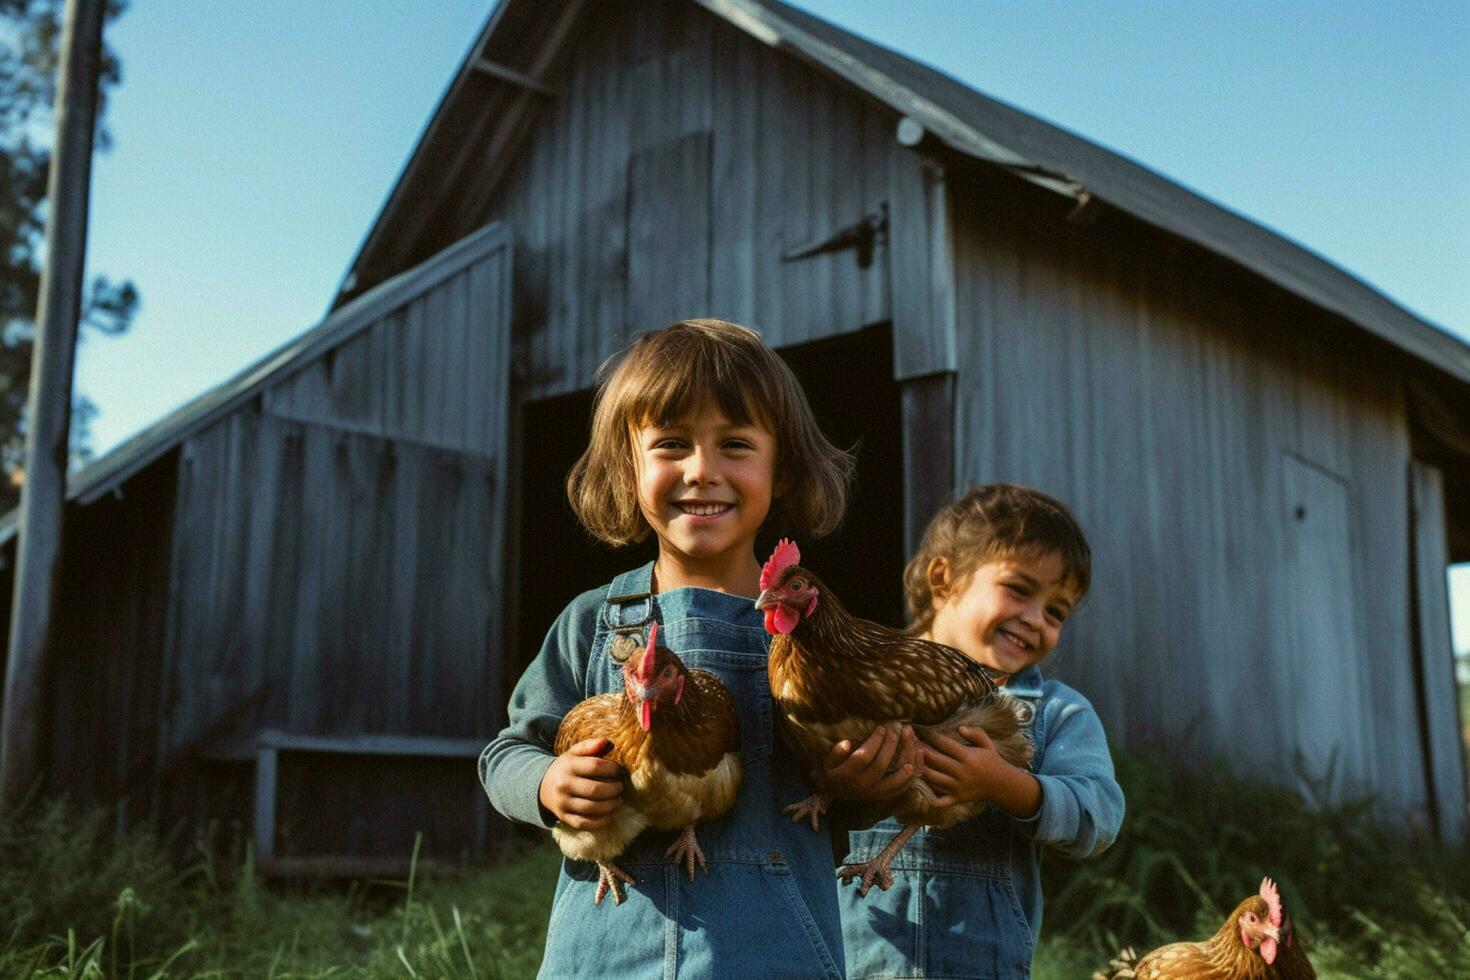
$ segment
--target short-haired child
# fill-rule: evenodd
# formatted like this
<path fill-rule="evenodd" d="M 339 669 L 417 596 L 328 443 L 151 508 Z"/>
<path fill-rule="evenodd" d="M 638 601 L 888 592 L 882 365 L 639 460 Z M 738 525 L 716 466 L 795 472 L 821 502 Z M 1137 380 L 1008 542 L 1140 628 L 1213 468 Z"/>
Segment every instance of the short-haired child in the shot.
<path fill-rule="evenodd" d="M 604 372 L 595 403 L 589 446 L 568 477 L 567 492 L 575 513 L 591 533 L 614 546 L 657 536 L 657 559 L 575 599 L 562 613 L 510 697 L 508 726 L 481 755 L 481 778 L 495 807 L 512 819 L 541 827 L 560 821 L 576 830 L 604 826 L 621 801 L 623 769 L 601 756 L 603 740 L 589 740 L 556 757 L 549 749 L 564 713 L 586 697 L 619 689 L 622 681 L 607 644 L 617 630 L 639 635 L 656 620 L 660 638 L 690 667 L 712 671 L 722 679 L 736 702 L 744 779 L 733 810 L 698 829 L 709 872 L 692 882 L 663 857 L 669 835 L 647 830 L 618 860 L 635 880 L 623 905 L 594 907 L 595 866 L 563 861 L 549 921 L 542 976 L 842 976 L 844 967 L 831 842 L 782 817 L 781 803 L 812 791 L 802 769 L 773 743 L 763 615 L 754 607 L 760 571 L 754 537 L 776 507 L 785 521 L 821 535 L 837 526 L 844 509 L 853 460 L 822 436 L 796 377 L 752 330 L 720 320 L 690 320 L 642 336 Z"/>
<path fill-rule="evenodd" d="M 893 888 L 860 897 L 856 888 L 840 889 L 847 967 L 851 977 L 1028 977 L 1041 922 L 1040 860 L 1044 847 L 1072 857 L 1089 857 L 1107 849 L 1119 832 L 1125 809 L 1100 720 L 1085 696 L 1059 681 L 1044 679 L 1038 665 L 1056 648 L 1063 626 L 1091 583 L 1091 553 L 1080 526 L 1062 503 L 1033 489 L 1001 484 L 977 487 L 938 512 L 904 573 L 913 632 L 958 648 L 977 661 L 1007 675 L 1004 689 L 1021 700 L 1037 753 L 1029 769 L 1014 768 L 996 753 L 981 729 L 962 729 L 966 742 L 936 736 L 920 748 L 921 770 L 943 800 L 988 800 L 991 805 L 977 817 L 946 830 L 921 829 L 895 859 Z M 848 864 L 870 860 L 903 828 L 891 819 L 849 835 Z M 870 785 L 881 774 L 868 772 Z"/>

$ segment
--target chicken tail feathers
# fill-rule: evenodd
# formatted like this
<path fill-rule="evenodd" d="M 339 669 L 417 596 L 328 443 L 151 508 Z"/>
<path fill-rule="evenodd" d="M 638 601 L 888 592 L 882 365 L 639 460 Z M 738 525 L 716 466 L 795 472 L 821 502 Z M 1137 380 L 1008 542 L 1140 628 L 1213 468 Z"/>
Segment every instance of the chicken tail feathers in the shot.
<path fill-rule="evenodd" d="M 977 701 L 958 711 L 941 725 L 914 727 L 921 738 L 930 730 L 938 731 L 952 738 L 960 737 L 957 729 L 963 726 L 983 729 L 992 741 L 998 754 L 1010 764 L 1019 768 L 1028 768 L 1034 756 L 1034 747 L 1021 717 L 1030 709 L 1022 700 L 1001 690 L 995 697 Z"/>
<path fill-rule="evenodd" d="M 927 809 L 935 807 L 939 797 L 925 779 L 916 779 L 911 785 L 911 791 L 916 794 L 922 802 L 922 806 Z"/>

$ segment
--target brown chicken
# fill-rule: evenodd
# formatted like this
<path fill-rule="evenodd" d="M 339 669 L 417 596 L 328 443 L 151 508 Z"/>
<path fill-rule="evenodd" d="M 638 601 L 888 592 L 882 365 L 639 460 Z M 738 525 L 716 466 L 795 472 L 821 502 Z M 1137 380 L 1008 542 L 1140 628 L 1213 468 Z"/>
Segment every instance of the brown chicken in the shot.
<path fill-rule="evenodd" d="M 762 571 L 757 607 L 765 611 L 766 630 L 773 635 L 768 664 L 770 686 L 787 739 L 810 766 L 820 792 L 786 808 L 793 820 L 810 819 L 815 830 L 832 797 L 822 784 L 822 762 L 838 741 L 863 742 L 879 724 L 897 727 L 910 722 L 921 739 L 932 730 L 964 742 L 957 729 L 963 725 L 981 728 L 990 736 L 999 754 L 1014 766 L 1028 766 L 1034 750 L 1021 724 L 1020 702 L 1002 691 L 985 667 L 961 651 L 850 615 L 827 587 L 801 565 L 798 546 L 783 538 Z M 883 891 L 892 886 L 891 861 L 919 826 L 949 827 L 980 813 L 986 802 L 936 806 L 937 795 L 918 772 L 910 785 L 885 808 L 907 826 L 872 862 L 841 867 L 837 874 L 845 881 L 860 878 L 859 891 L 865 896 L 875 881 Z"/>
<path fill-rule="evenodd" d="M 693 882 L 695 863 L 709 873 L 695 834 L 696 824 L 722 816 L 734 805 L 742 774 L 738 753 L 738 724 L 733 700 L 721 680 L 710 672 L 687 668 L 670 649 L 656 645 L 657 624 L 652 625 L 645 649 L 625 640 L 624 691 L 586 698 L 570 710 L 559 725 L 553 750 L 559 755 L 586 738 L 605 738 L 612 744 L 604 756 L 627 770 L 621 806 L 616 809 L 608 826 L 587 831 L 555 826 L 551 831 L 563 853 L 571 859 L 597 862 L 600 877 L 593 904 L 599 904 L 610 888 L 618 905 L 624 900 L 619 883 L 634 884 L 633 878 L 613 862 L 646 827 L 681 832 L 664 857 L 685 865 Z"/>
<path fill-rule="evenodd" d="M 1259 892 L 1241 902 L 1216 934 L 1204 942 L 1189 942 L 1166 945 L 1138 959 L 1131 949 L 1125 951 L 1104 971 L 1094 974 L 1094 980 L 1300 980 L 1312 980 L 1316 975 L 1292 929 L 1289 917 L 1284 912 L 1276 885 L 1269 877 L 1263 879 Z"/>

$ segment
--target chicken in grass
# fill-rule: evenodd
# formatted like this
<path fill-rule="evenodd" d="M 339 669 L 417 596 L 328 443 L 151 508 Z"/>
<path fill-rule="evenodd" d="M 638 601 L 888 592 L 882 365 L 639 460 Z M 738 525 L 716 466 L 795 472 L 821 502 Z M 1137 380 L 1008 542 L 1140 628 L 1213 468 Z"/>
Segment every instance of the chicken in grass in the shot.
<path fill-rule="evenodd" d="M 602 738 L 612 744 L 604 755 L 627 770 L 622 802 L 607 826 L 589 831 L 556 826 L 551 831 L 563 853 L 571 859 L 594 861 L 600 869 L 594 904 L 599 904 L 610 889 L 617 905 L 625 899 L 619 885 L 635 883 L 614 861 L 646 827 L 680 832 L 664 857 L 685 866 L 693 882 L 696 864 L 709 873 L 695 834 L 695 825 L 724 815 L 735 803 L 742 773 L 738 752 L 738 725 L 733 699 L 719 678 L 706 670 L 688 669 L 672 651 L 656 644 L 657 624 L 651 626 L 645 648 L 625 639 L 624 690 L 587 698 L 568 711 L 557 731 L 554 750 L 560 756 L 582 740 Z"/>
<path fill-rule="evenodd" d="M 1275 882 L 1264 877 L 1258 893 L 1242 901 L 1214 936 L 1202 942 L 1186 942 L 1167 945 L 1139 958 L 1130 948 L 1114 959 L 1107 970 L 1094 974 L 1094 980 L 1284 980 L 1310 980 L 1316 976 L 1286 915 Z"/>
<path fill-rule="evenodd" d="M 1034 750 L 1021 724 L 1021 703 L 1000 688 L 986 667 L 956 649 L 850 615 L 828 588 L 801 564 L 797 545 L 782 539 L 762 571 L 757 606 L 765 612 L 766 630 L 773 635 L 768 662 L 770 686 L 786 738 L 810 767 L 819 792 L 785 809 L 797 820 L 809 819 L 815 830 L 832 797 L 822 783 L 822 763 L 837 742 L 861 743 L 879 726 L 912 724 L 920 739 L 939 734 L 962 741 L 961 726 L 983 729 L 1002 758 L 1016 767 L 1028 766 Z M 919 772 L 887 808 L 906 827 L 872 862 L 842 867 L 837 874 L 846 882 L 857 877 L 862 896 L 876 882 L 883 891 L 892 886 L 891 862 L 919 826 L 949 827 L 980 813 L 986 801 L 939 805 L 939 796 Z"/>

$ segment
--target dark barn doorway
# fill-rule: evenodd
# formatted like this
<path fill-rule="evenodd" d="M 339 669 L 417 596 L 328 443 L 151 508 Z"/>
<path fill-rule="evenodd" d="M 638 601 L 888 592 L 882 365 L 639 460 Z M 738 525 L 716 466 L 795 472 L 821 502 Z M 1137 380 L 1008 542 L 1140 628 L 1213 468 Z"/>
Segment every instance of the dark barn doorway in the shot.
<path fill-rule="evenodd" d="M 902 625 L 903 505 L 899 385 L 892 379 L 891 331 L 886 324 L 855 333 L 780 350 L 804 386 L 822 429 L 835 444 L 856 451 L 858 465 L 853 494 L 843 526 L 825 539 L 798 538 L 804 562 L 821 575 L 855 613 L 893 625 Z M 566 502 L 564 477 L 586 444 L 593 393 L 581 391 L 525 404 L 523 409 L 518 565 L 510 580 L 519 582 L 516 635 L 508 645 L 506 694 L 537 651 L 559 612 L 580 592 L 606 583 L 619 572 L 652 559 L 657 551 L 653 540 L 616 551 L 595 541 L 582 530 Z M 763 559 L 786 529 L 770 525 L 757 540 L 757 554 Z"/>
<path fill-rule="evenodd" d="M 900 386 L 893 379 L 891 330 L 887 324 L 786 349 L 779 351 L 801 381 L 821 428 L 836 445 L 856 452 L 857 469 L 853 492 L 842 527 L 824 539 L 797 538 L 804 563 L 830 585 L 851 612 L 895 627 L 903 624 L 901 573 L 906 556 L 903 550 L 904 510 Z M 764 560 L 783 531 L 774 526 L 758 540 L 757 554 Z"/>

